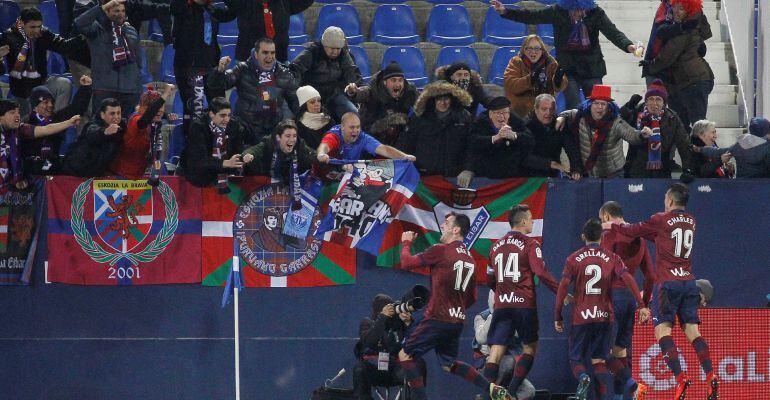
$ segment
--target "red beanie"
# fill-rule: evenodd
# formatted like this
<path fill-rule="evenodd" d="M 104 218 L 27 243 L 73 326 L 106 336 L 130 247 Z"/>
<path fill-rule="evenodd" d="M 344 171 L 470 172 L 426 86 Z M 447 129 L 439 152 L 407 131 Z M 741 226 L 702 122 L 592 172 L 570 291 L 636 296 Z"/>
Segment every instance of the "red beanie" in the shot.
<path fill-rule="evenodd" d="M 664 102 L 667 102 L 667 98 L 668 94 L 666 89 L 663 83 L 660 79 L 656 79 L 649 85 L 645 94 L 644 98 L 645 102 L 649 96 L 658 96 L 663 98 Z"/>

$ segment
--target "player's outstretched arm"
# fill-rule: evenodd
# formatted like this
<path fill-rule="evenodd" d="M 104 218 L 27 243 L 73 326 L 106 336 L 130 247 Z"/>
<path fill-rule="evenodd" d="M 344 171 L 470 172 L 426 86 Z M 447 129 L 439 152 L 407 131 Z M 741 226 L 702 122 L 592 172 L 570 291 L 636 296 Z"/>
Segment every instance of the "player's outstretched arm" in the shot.
<path fill-rule="evenodd" d="M 541 250 L 539 246 L 531 246 L 528 254 L 530 265 L 534 274 L 555 294 L 557 294 L 558 284 L 554 276 L 547 269 L 543 259 Z"/>
<path fill-rule="evenodd" d="M 564 300 L 566 296 L 571 280 L 568 276 L 564 276 L 561 280 L 559 284 L 556 296 L 554 315 L 555 326 L 557 331 L 560 332 L 563 330 L 563 325 L 561 330 L 558 328 L 562 321 L 562 310 L 564 306 Z"/>
<path fill-rule="evenodd" d="M 611 229 L 624 235 L 635 238 L 636 237 L 641 237 L 650 240 L 654 240 L 657 233 L 659 231 L 657 222 L 654 216 L 653 217 L 645 221 L 633 224 L 612 224 Z"/>

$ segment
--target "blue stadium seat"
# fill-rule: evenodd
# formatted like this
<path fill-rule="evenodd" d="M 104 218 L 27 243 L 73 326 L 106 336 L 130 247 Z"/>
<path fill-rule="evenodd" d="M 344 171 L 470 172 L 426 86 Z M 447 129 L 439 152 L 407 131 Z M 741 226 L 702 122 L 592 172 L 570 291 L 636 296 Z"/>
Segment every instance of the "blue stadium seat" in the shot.
<path fill-rule="evenodd" d="M 75 142 L 78 136 L 77 128 L 71 127 L 66 130 L 64 135 L 64 139 L 61 144 L 59 150 L 59 156 L 64 156 L 71 145 L 71 144 Z"/>
<path fill-rule="evenodd" d="M 304 15 L 302 13 L 291 15 L 290 19 L 289 36 L 289 44 L 302 44 L 309 41 L 310 39 L 309 35 L 305 32 L 305 22 Z"/>
<path fill-rule="evenodd" d="M 480 63 L 477 54 L 473 48 L 465 46 L 448 46 L 443 48 L 442 48 L 438 54 L 435 67 L 437 68 L 441 66 L 449 65 L 455 62 L 465 62 L 473 70 L 480 73 Z"/>
<path fill-rule="evenodd" d="M 149 20 L 148 31 L 147 29 L 148 39 L 150 40 L 161 43 L 163 42 L 163 34 L 157 19 Z"/>
<path fill-rule="evenodd" d="M 54 0 L 48 0 L 40 3 L 37 7 L 40 10 L 43 17 L 43 25 L 47 28 L 52 32 L 56 33 L 60 33 L 60 26 L 56 6 Z"/>
<path fill-rule="evenodd" d="M 235 111 L 236 105 L 238 98 L 238 92 L 236 88 L 233 88 L 230 92 L 229 98 L 228 100 L 230 104 L 233 111 Z"/>
<path fill-rule="evenodd" d="M 398 4 L 403 5 L 405 1 L 406 0 L 370 0 L 370 2 L 378 4 Z"/>
<path fill-rule="evenodd" d="M 370 81 L 372 74 L 367 55 L 364 48 L 357 46 L 349 46 L 349 50 L 352 55 L 364 81 L 368 83 Z"/>
<path fill-rule="evenodd" d="M 0 31 L 4 31 L 14 23 L 19 16 L 21 11 L 20 7 L 15 0 L 0 0 Z"/>
<path fill-rule="evenodd" d="M 553 25 L 549 24 L 538 24 L 537 27 L 537 35 L 541 37 L 545 44 L 550 45 L 554 45 L 554 38 Z"/>
<path fill-rule="evenodd" d="M 463 3 L 464 0 L 427 0 L 427 2 L 434 4 L 459 4 Z"/>
<path fill-rule="evenodd" d="M 63 58 L 60 54 L 55 52 L 49 51 L 47 54 L 47 70 L 50 75 L 62 75 L 66 73 L 66 64 Z"/>
<path fill-rule="evenodd" d="M 332 26 L 336 26 L 342 29 L 345 34 L 348 45 L 356 45 L 363 42 L 364 38 L 361 33 L 359 17 L 355 7 L 349 4 L 326 4 L 321 9 L 319 13 L 314 36 L 320 38 L 327 27 Z"/>
<path fill-rule="evenodd" d="M 237 40 L 238 34 L 237 19 L 232 21 L 220 23 L 217 38 L 218 44 L 222 45 L 231 44 L 235 44 Z"/>
<path fill-rule="evenodd" d="M 177 165 L 186 145 L 186 140 L 184 132 L 183 125 L 181 124 L 175 126 L 170 135 L 167 156 L 166 169 L 169 173 L 173 173 Z"/>
<path fill-rule="evenodd" d="M 288 46 L 288 61 L 290 62 L 294 60 L 305 48 L 304 46 L 300 45 L 292 45 Z"/>
<path fill-rule="evenodd" d="M 470 45 L 476 41 L 473 30 L 469 14 L 465 7 L 461 5 L 448 4 L 446 5 L 437 5 L 432 8 L 428 21 L 426 35 L 427 41 L 444 45 Z"/>
<path fill-rule="evenodd" d="M 180 92 L 179 94 L 178 90 L 175 96 L 172 108 L 172 112 L 175 113 L 180 116 L 184 114 L 183 101 L 182 103 Z"/>
<path fill-rule="evenodd" d="M 555 58 L 556 58 L 556 49 L 557 48 L 553 47 L 548 51 L 551 56 Z M 557 60 L 558 62 L 558 59 Z"/>
<path fill-rule="evenodd" d="M 407 80 L 419 88 L 425 87 L 429 80 L 425 72 L 425 64 L 423 56 L 418 48 L 411 46 L 392 46 L 387 49 L 383 55 L 381 65 L 381 69 L 388 65 L 392 61 L 397 61 L 404 71 L 405 76 Z"/>
<path fill-rule="evenodd" d="M 176 83 L 174 71 L 173 67 L 174 57 L 175 51 L 172 45 L 167 45 L 164 49 L 162 55 L 159 74 L 160 74 L 159 79 L 161 81 L 169 83 Z"/>
<path fill-rule="evenodd" d="M 152 82 L 153 78 L 149 71 L 149 66 L 148 68 L 149 63 L 147 58 L 146 53 L 143 47 L 139 47 L 138 60 L 140 67 L 141 80 L 142 84 L 146 84 Z M 49 64 L 52 55 L 56 53 L 49 53 Z"/>
<path fill-rule="evenodd" d="M 491 62 L 489 70 L 489 82 L 498 85 L 503 85 L 503 76 L 506 68 L 511 58 L 515 57 L 519 53 L 519 49 L 514 47 L 499 47 L 495 53 Z"/>
<path fill-rule="evenodd" d="M 418 43 L 420 38 L 417 32 L 415 18 L 410 6 L 403 4 L 398 4 L 388 5 L 384 4 L 377 7 L 372 21 L 371 36 L 372 41 L 388 45 L 409 45 Z"/>
<path fill-rule="evenodd" d="M 503 46 L 520 46 L 523 42 L 523 38 L 528 35 L 527 26 L 521 23 L 504 19 L 490 7 L 487 12 L 481 34 L 483 42 Z"/>

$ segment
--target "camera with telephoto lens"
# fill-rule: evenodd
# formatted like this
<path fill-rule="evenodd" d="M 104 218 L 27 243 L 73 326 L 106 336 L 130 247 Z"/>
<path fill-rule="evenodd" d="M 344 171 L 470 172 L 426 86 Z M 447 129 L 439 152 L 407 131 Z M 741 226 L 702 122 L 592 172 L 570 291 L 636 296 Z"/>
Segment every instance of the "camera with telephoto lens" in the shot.
<path fill-rule="evenodd" d="M 417 284 L 405 294 L 402 296 L 401 300 L 394 302 L 393 304 L 396 314 L 405 313 L 409 313 L 422 308 L 428 303 L 430 296 L 430 291 L 427 287 Z"/>

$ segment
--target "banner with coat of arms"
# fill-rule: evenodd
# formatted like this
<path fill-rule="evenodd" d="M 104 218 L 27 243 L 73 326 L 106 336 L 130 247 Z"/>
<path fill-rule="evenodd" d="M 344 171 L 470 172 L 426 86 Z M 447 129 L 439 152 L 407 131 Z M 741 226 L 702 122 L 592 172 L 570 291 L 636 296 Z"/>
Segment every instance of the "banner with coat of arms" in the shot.
<path fill-rule="evenodd" d="M 486 282 L 486 270 L 487 260 L 492 244 L 511 229 L 507 221 L 508 211 L 515 204 L 524 203 L 530 206 L 534 224 L 531 236 L 541 241 L 547 187 L 545 178 L 521 178 L 502 181 L 476 189 L 461 189 L 439 176 L 423 177 L 408 203 L 400 211 L 388 228 L 382 242 L 377 260 L 379 266 L 399 268 L 401 245 L 401 234 L 405 231 L 415 231 L 418 235 L 412 247 L 413 253 L 421 252 L 431 245 L 438 243 L 441 235 L 440 226 L 449 212 L 466 214 L 470 220 L 470 230 L 464 241 L 476 261 L 476 282 Z M 413 271 L 421 273 L 429 273 L 428 268 L 422 267 Z"/>
<path fill-rule="evenodd" d="M 48 205 L 48 260 L 47 281 L 74 284 L 121 285 L 181 283 L 195 283 L 200 282 L 201 228 L 201 191 L 180 178 L 163 177 L 158 187 L 151 187 L 145 180 L 85 179 L 57 175 L 46 186 Z"/>
<path fill-rule="evenodd" d="M 0 285 L 25 285 L 30 283 L 31 272 L 38 244 L 38 238 L 41 222 L 43 194 L 42 189 L 43 185 L 42 181 L 36 181 L 27 190 L 15 191 L 10 191 L 0 194 Z"/>
<path fill-rule="evenodd" d="M 272 183 L 268 177 L 248 177 L 238 181 L 229 183 L 230 192 L 225 195 L 219 194 L 215 188 L 202 188 L 202 235 L 203 249 L 202 284 L 209 286 L 223 286 L 230 273 L 234 251 L 233 240 L 237 242 L 240 269 L 245 287 L 306 287 L 339 285 L 355 283 L 356 269 L 355 249 L 317 238 L 313 236 L 329 200 L 336 191 L 338 183 L 331 183 L 324 186 L 312 179 L 304 180 L 301 192 L 301 207 L 296 206 L 290 187 L 279 183 Z"/>

